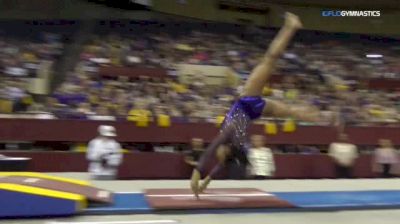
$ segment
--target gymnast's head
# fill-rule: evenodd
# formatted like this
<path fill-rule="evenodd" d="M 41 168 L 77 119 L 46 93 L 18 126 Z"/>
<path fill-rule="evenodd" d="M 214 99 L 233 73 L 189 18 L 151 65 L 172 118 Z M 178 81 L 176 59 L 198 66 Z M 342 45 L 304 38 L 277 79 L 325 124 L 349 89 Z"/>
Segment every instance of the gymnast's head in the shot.
<path fill-rule="evenodd" d="M 265 143 L 265 136 L 261 135 L 252 135 L 251 138 L 251 143 L 253 147 L 257 148 L 264 147 Z"/>

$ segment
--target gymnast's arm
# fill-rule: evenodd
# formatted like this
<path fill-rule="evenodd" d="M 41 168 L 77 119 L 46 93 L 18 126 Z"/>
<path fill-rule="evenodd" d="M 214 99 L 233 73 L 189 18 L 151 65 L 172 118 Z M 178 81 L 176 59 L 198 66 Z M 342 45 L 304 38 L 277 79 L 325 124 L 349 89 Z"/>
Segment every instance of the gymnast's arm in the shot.
<path fill-rule="evenodd" d="M 198 170 L 201 172 L 202 172 L 205 167 L 205 163 L 206 163 L 208 159 L 212 158 L 212 156 L 216 155 L 216 152 L 220 145 L 224 144 L 224 143 L 228 142 L 229 138 L 234 130 L 233 131 L 233 126 L 225 126 L 216 138 L 212 141 L 203 154 L 200 159 L 196 168 Z"/>
<path fill-rule="evenodd" d="M 198 162 L 194 160 L 192 156 L 185 156 L 184 160 L 186 164 L 187 163 L 189 165 L 193 166 L 197 166 L 198 164 Z"/>
<path fill-rule="evenodd" d="M 264 109 L 263 114 L 264 116 L 283 117 L 283 118 L 292 117 L 304 121 L 312 122 L 316 122 L 320 121 L 320 114 L 319 110 L 316 109 L 311 106 L 307 106 L 301 107 L 291 106 L 281 102 L 273 100 L 267 99 L 266 101 L 266 105 Z"/>

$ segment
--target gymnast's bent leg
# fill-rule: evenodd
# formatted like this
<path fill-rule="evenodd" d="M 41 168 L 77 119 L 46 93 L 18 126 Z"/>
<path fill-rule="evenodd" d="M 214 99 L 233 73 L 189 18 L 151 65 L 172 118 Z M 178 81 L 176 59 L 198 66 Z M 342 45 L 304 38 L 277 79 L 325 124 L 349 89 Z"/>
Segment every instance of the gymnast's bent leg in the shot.
<path fill-rule="evenodd" d="M 203 155 L 201 157 L 197 166 L 193 171 L 191 179 L 191 188 L 196 197 L 198 198 L 198 194 L 200 193 L 200 189 L 204 190 L 211 180 L 211 177 L 224 167 L 225 157 L 226 153 L 221 150 L 225 148 L 220 149 L 220 146 L 224 144 L 228 141 L 233 129 L 229 127 L 227 127 L 217 136 L 207 148 Z M 203 182 L 202 187 L 198 185 L 201 178 L 201 174 L 205 172 L 206 164 L 212 155 L 217 155 L 218 163 L 207 176 Z"/>

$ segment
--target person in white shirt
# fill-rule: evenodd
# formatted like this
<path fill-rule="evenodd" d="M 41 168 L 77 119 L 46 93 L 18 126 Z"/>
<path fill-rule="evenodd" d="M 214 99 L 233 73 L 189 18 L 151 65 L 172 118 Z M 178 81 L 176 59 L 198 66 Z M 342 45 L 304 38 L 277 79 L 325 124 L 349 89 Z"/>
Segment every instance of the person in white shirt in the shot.
<path fill-rule="evenodd" d="M 256 179 L 265 179 L 274 175 L 275 169 L 275 165 L 273 156 L 272 152 L 270 148 L 265 147 L 265 137 L 261 135 L 254 135 L 251 137 L 252 147 L 249 151 L 248 155 L 249 167 L 250 176 Z"/>
<path fill-rule="evenodd" d="M 395 149 L 394 148 L 390 139 L 380 139 L 379 142 L 380 147 L 376 148 L 375 153 L 374 151 L 373 166 L 373 171 L 379 173 L 381 177 L 386 178 L 395 176 L 394 175 L 396 166 L 399 164 L 399 156 Z"/>
<path fill-rule="evenodd" d="M 88 171 L 94 179 L 115 179 L 119 166 L 122 162 L 122 152 L 120 144 L 115 140 L 116 134 L 115 128 L 113 126 L 101 125 L 98 129 L 99 136 L 94 139 L 90 141 L 88 145 L 87 158 L 89 162 L 89 166 Z"/>
<path fill-rule="evenodd" d="M 336 176 L 339 178 L 350 178 L 351 176 L 351 169 L 354 163 L 358 156 L 358 153 L 357 148 L 354 144 L 348 143 L 348 138 L 346 134 L 342 133 L 339 136 L 338 142 L 331 143 L 329 147 L 329 156 L 331 156 L 335 162 L 336 166 Z"/>

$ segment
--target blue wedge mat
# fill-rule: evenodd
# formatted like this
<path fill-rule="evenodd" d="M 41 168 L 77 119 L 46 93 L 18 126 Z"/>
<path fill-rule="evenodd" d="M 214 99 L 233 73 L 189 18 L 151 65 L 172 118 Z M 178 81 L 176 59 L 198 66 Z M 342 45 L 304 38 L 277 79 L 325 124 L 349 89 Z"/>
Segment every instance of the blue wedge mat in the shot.
<path fill-rule="evenodd" d="M 279 208 L 275 209 L 271 208 L 259 209 L 223 209 L 179 210 L 174 210 L 173 212 L 178 213 L 184 211 L 185 214 L 190 213 L 218 213 L 241 212 L 261 212 L 315 210 L 360 209 L 400 208 L 400 191 L 342 191 L 338 192 L 281 192 L 271 193 L 282 199 L 290 202 L 298 208 L 285 209 Z M 143 193 L 115 193 L 115 202 L 113 206 L 90 208 L 85 210 L 85 214 L 107 214 L 130 213 L 139 214 L 157 212 L 149 206 Z"/>
<path fill-rule="evenodd" d="M 92 214 L 103 214 L 124 213 L 135 213 L 139 214 L 146 213 L 150 213 L 153 209 L 149 207 L 149 206 L 145 198 L 144 194 L 140 193 L 117 193 L 115 194 L 114 195 L 114 204 L 111 206 L 98 207 L 88 208 L 85 211 L 85 213 Z"/>
<path fill-rule="evenodd" d="M 54 197 L 40 195 L 29 192 L 20 192 L 8 190 L 0 190 L 0 218 L 21 217 L 48 216 L 66 216 L 76 214 L 79 210 L 79 202 L 72 200 Z"/>

